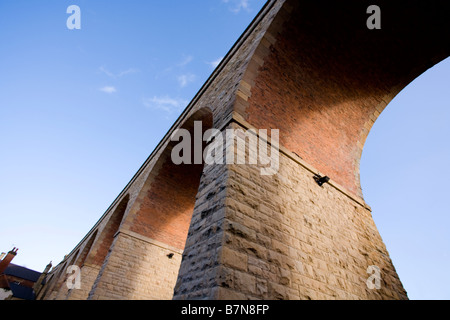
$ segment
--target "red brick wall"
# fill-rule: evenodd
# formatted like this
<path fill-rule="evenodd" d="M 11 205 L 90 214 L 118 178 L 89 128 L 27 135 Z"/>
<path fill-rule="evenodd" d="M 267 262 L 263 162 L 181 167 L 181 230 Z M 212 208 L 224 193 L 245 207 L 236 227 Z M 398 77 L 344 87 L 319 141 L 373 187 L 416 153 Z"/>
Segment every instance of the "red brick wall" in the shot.
<path fill-rule="evenodd" d="M 169 157 L 166 161 L 153 181 L 133 224 L 131 230 L 152 239 L 180 249 L 184 248 L 195 203 L 195 198 L 198 188 L 203 165 L 185 165 L 177 166 L 172 163 Z"/>
<path fill-rule="evenodd" d="M 82 267 L 87 258 L 89 253 L 91 249 L 98 232 L 98 230 L 96 230 L 90 237 L 88 242 L 84 248 L 81 254 L 77 259 L 76 264 L 77 266 Z"/>
<path fill-rule="evenodd" d="M 294 4 L 296 8 L 290 16 L 278 18 L 278 23 L 284 23 L 283 29 L 265 55 L 263 64 L 253 78 L 245 80 L 252 85 L 251 93 L 245 113 L 246 120 L 257 128 L 280 129 L 280 144 L 294 152 L 322 172 L 354 193 L 360 194 L 359 163 L 363 145 L 373 122 L 385 106 L 403 87 L 433 64 L 430 59 L 440 51 L 439 43 L 429 41 L 429 30 L 420 35 L 410 31 L 408 24 L 414 22 L 414 15 L 409 16 L 399 8 L 384 7 L 383 31 L 371 31 L 366 26 L 368 4 L 360 1 L 351 6 L 342 6 L 338 4 L 305 2 Z"/>
<path fill-rule="evenodd" d="M 92 250 L 85 259 L 86 263 L 95 265 L 100 267 L 103 263 L 114 240 L 114 236 L 119 229 L 121 223 L 123 219 L 126 208 L 129 200 L 127 195 L 117 207 L 104 229 L 102 231 L 98 239 L 94 242 Z"/>
<path fill-rule="evenodd" d="M 149 238 L 179 249 L 184 249 L 195 204 L 197 194 L 203 169 L 203 164 L 187 164 L 175 165 L 171 158 L 171 148 L 179 142 L 172 142 L 163 153 L 158 161 L 156 167 L 159 167 L 157 174 L 149 178 L 148 182 L 150 186 L 142 202 L 131 227 L 131 231 L 138 233 Z M 212 124 L 212 113 L 201 110 L 194 115 L 181 127 L 191 132 L 192 151 L 194 151 L 194 121 L 201 121 L 203 132 L 211 128 Z M 192 152 L 192 163 L 194 163 L 194 157 Z"/>

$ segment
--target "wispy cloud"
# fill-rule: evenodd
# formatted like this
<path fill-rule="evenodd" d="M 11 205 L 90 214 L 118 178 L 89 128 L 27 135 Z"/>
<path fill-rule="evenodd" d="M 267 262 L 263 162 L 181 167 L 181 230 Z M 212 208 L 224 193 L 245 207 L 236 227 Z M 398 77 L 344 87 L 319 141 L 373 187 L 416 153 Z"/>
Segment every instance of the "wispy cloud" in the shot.
<path fill-rule="evenodd" d="M 173 71 L 175 69 L 179 69 L 184 67 L 191 63 L 194 59 L 195 58 L 191 55 L 187 55 L 189 56 L 185 56 L 182 58 L 184 59 L 179 62 L 172 65 L 168 67 L 164 70 L 164 73 L 168 73 Z"/>
<path fill-rule="evenodd" d="M 221 57 L 213 61 L 209 62 L 206 63 L 211 66 L 214 69 L 218 66 L 223 59 L 223 57 Z"/>
<path fill-rule="evenodd" d="M 112 94 L 118 91 L 116 89 L 114 86 L 106 86 L 99 89 L 99 90 L 103 92 L 108 94 Z"/>
<path fill-rule="evenodd" d="M 168 114 L 178 113 L 182 111 L 187 105 L 189 101 L 183 100 L 185 99 L 173 98 L 168 96 L 156 97 L 151 98 L 146 98 L 142 101 L 145 107 L 157 110 L 163 111 Z"/>
<path fill-rule="evenodd" d="M 225 3 L 228 3 L 232 5 L 229 9 L 233 12 L 235 13 L 239 13 L 242 10 L 250 11 L 250 7 L 249 2 L 251 0 L 221 0 Z"/>
<path fill-rule="evenodd" d="M 177 66 L 179 67 L 182 67 L 187 65 L 194 60 L 194 57 L 190 55 L 185 57 L 184 58 Z"/>
<path fill-rule="evenodd" d="M 182 88 L 187 86 L 190 83 L 194 81 L 195 81 L 196 77 L 194 74 L 185 74 L 177 77 L 177 79 L 179 83 Z"/>
<path fill-rule="evenodd" d="M 109 77 L 113 79 L 118 79 L 126 75 L 131 74 L 138 73 L 139 71 L 139 70 L 134 68 L 130 68 L 126 70 L 122 71 L 118 73 L 114 73 L 105 68 L 106 67 L 101 66 L 99 69 L 99 71 L 103 73 Z"/>

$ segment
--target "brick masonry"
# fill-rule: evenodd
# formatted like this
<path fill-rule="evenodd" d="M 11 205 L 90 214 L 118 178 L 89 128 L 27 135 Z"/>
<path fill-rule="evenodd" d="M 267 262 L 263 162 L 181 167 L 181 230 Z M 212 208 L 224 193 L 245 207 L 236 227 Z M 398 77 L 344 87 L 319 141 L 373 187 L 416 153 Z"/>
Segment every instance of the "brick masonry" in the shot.
<path fill-rule="evenodd" d="M 365 19 L 369 16 L 364 14 L 370 3 L 366 1 L 351 2 L 345 6 L 338 2 L 324 4 L 319 2 L 287 1 L 261 42 L 252 59 L 257 67 L 247 70 L 242 82 L 245 102 L 239 111 L 256 128 L 280 128 L 281 144 L 356 194 L 362 196 L 359 175 L 359 163 L 366 138 L 375 121 L 390 101 L 410 82 L 449 53 L 438 37 L 445 32 L 437 21 L 444 19 L 442 15 L 435 19 L 437 14 L 431 10 L 409 12 L 407 19 L 402 6 L 393 6 L 383 2 L 379 4 L 383 9 L 383 30 L 377 33 L 367 29 Z M 433 23 L 428 24 L 422 21 L 426 15 L 427 11 Z M 421 47 L 420 52 L 411 53 L 417 45 Z M 412 24 L 415 16 L 421 25 Z M 419 34 L 413 33 L 411 29 L 423 31 Z"/>

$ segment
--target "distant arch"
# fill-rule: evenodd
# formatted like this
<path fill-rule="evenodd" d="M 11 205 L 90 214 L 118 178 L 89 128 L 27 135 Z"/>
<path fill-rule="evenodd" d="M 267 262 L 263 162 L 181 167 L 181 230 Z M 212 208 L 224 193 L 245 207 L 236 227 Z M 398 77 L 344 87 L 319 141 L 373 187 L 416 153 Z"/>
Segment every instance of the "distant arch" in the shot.
<path fill-rule="evenodd" d="M 48 293 L 51 287 L 51 285 L 53 282 L 55 276 L 56 275 L 52 273 L 48 275 L 45 280 L 44 289 L 43 289 L 41 294 L 38 295 L 37 300 L 44 300 Z"/>
<path fill-rule="evenodd" d="M 113 243 L 115 235 L 120 228 L 124 218 L 125 212 L 127 208 L 130 198 L 129 193 L 121 199 L 116 208 L 111 215 L 103 228 L 93 244 L 92 247 L 87 256 L 84 260 L 84 264 L 85 263 L 99 267 L 102 266 Z M 96 234 L 98 231 L 96 229 Z"/>
<path fill-rule="evenodd" d="M 87 243 L 84 247 L 79 257 L 77 258 L 76 265 L 81 268 L 84 264 L 89 254 L 96 239 L 98 233 L 98 229 L 94 231 L 94 232 L 89 238 L 88 242 Z"/>
<path fill-rule="evenodd" d="M 196 122 L 201 123 L 202 135 L 213 126 L 213 116 L 209 108 L 203 108 L 192 115 L 180 128 L 189 131 L 192 138 L 192 155 L 191 164 L 175 165 L 171 158 L 173 147 L 180 142 L 171 141 L 159 158 L 145 184 L 143 188 L 144 192 L 139 200 L 141 201 L 139 211 L 136 215 L 132 224 L 131 231 L 135 232 L 183 251 L 190 223 L 203 170 L 204 163 L 195 164 L 194 153 L 194 126 Z M 206 145 L 204 141 L 200 141 L 202 144 L 201 153 Z"/>
<path fill-rule="evenodd" d="M 203 108 L 193 113 L 179 128 L 190 133 L 192 146 L 191 164 L 175 164 L 172 158 L 172 150 L 180 141 L 171 141 L 162 152 L 154 165 L 135 202 L 136 210 L 129 222 L 131 233 L 144 238 L 146 251 L 139 257 L 132 257 L 134 270 L 130 270 L 128 274 L 135 274 L 136 278 L 143 278 L 138 274 L 163 274 L 162 278 L 147 276 L 143 286 L 132 283 L 127 284 L 135 290 L 140 290 L 142 286 L 153 290 L 139 293 L 138 297 L 155 300 L 167 300 L 172 299 L 181 263 L 183 252 L 185 248 L 199 191 L 201 187 L 204 168 L 204 158 L 195 165 L 194 145 L 195 127 L 202 129 L 196 134 L 201 134 L 200 140 L 202 157 L 206 144 L 202 137 L 206 131 L 213 128 L 213 116 L 210 108 Z M 134 298 L 131 294 L 124 299 Z M 142 246 L 139 242 L 135 246 Z"/>

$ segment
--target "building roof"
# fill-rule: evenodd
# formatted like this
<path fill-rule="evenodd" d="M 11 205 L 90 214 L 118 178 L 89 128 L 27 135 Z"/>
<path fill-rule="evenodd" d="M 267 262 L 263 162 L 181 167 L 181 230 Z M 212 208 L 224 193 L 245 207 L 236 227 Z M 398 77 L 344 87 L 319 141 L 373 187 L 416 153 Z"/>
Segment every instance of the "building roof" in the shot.
<path fill-rule="evenodd" d="M 16 284 L 10 281 L 9 286 L 13 294 L 13 297 L 16 298 L 26 300 L 35 300 L 35 294 L 32 288 L 27 287 Z"/>
<path fill-rule="evenodd" d="M 39 279 L 41 273 L 30 269 L 13 264 L 10 264 L 4 272 L 5 275 L 14 276 L 23 279 L 35 282 Z"/>

